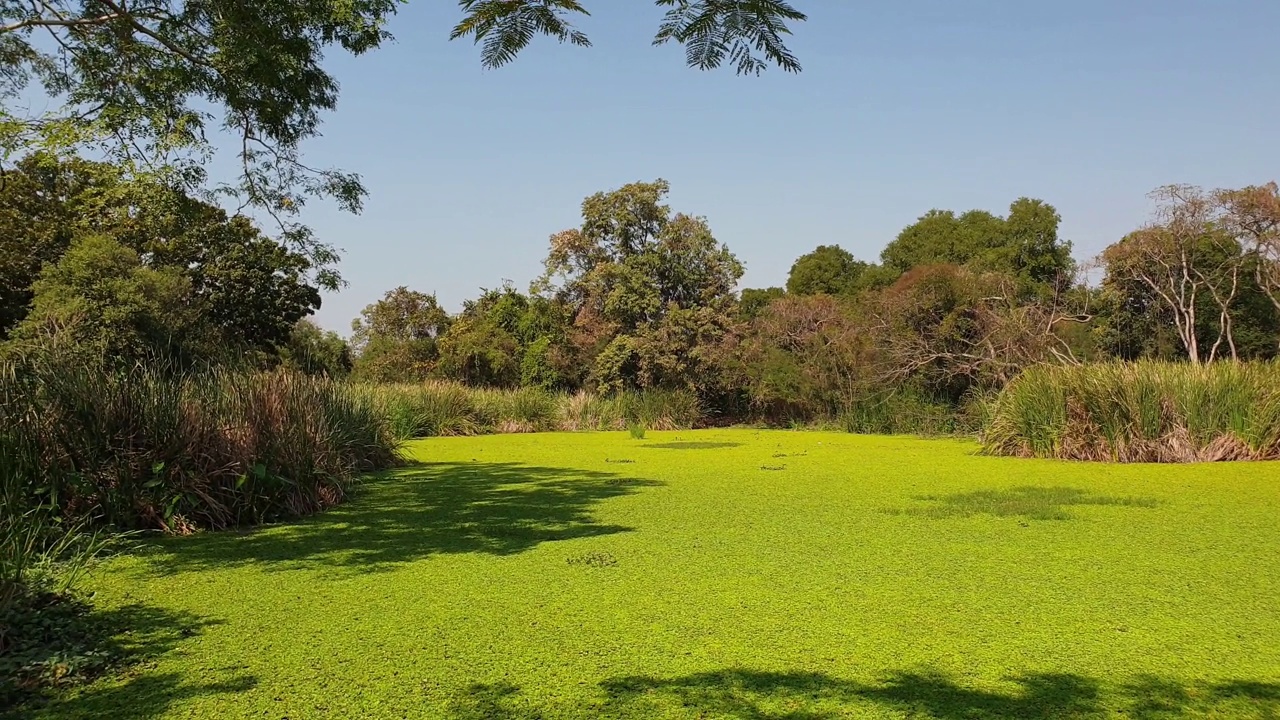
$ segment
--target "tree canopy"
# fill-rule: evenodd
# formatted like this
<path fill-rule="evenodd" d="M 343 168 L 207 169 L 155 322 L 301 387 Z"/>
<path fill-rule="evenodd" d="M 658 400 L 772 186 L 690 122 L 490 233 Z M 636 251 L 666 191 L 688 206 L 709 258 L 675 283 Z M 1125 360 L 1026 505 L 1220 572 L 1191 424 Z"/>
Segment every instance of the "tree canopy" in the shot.
<path fill-rule="evenodd" d="M 228 216 L 225 211 L 168 186 L 126 177 L 114 165 L 35 154 L 20 160 L 0 188 L 0 338 L 15 332 L 27 339 L 74 323 L 78 336 L 110 334 L 114 339 L 97 344 L 122 357 L 132 357 L 140 347 L 164 348 L 164 352 L 211 358 L 241 351 L 273 353 L 288 340 L 295 324 L 320 306 L 319 288 L 313 284 L 310 260 L 262 234 L 245 216 Z M 121 340 L 126 325 L 136 334 L 130 341 Z"/>
<path fill-rule="evenodd" d="M 1061 218 L 1055 209 L 1044 201 L 1023 197 L 1011 203 L 1008 216 L 1002 218 L 984 210 L 971 210 L 959 215 L 949 210 L 931 210 L 905 229 L 882 250 L 881 259 L 885 267 L 901 274 L 915 267 L 941 263 L 972 265 L 981 269 L 1007 273 L 1017 278 L 1028 286 L 1044 286 L 1072 272 L 1071 244 L 1057 235 Z"/>
<path fill-rule="evenodd" d="M 382 299 L 367 306 L 352 324 L 352 345 L 360 355 L 353 372 L 364 379 L 385 381 L 394 380 L 406 381 L 424 378 L 431 370 L 438 356 L 438 340 L 449 328 L 452 321 L 448 314 L 439 304 L 435 296 L 401 286 L 387 292 Z"/>
<path fill-rule="evenodd" d="M 149 175 L 191 190 L 207 185 L 206 162 L 216 149 L 211 132 L 231 134 L 239 167 L 237 179 L 218 179 L 213 188 L 263 212 L 276 222 L 282 242 L 303 252 L 317 268 L 332 268 L 335 252 L 297 219 L 308 199 L 331 198 L 344 210 L 359 211 L 366 189 L 357 173 L 307 165 L 302 155 L 303 142 L 318 135 L 323 114 L 337 106 L 339 82 L 324 66 L 325 53 L 337 49 L 359 56 L 392 39 L 387 24 L 404 0 L 281 0 L 273 2 L 246 0 L 0 0 L 0 150 L 10 155 L 32 149 L 103 154 L 131 174 Z M 801 67 L 784 43 L 792 24 L 806 17 L 784 0 L 652 0 L 666 11 L 653 42 L 684 44 L 689 66 L 710 70 L 728 61 L 740 74 L 758 74 L 770 64 L 795 72 Z M 588 14 L 580 0 L 458 0 L 462 16 L 450 37 L 469 37 L 481 46 L 481 61 L 490 68 L 507 64 L 537 36 L 588 46 L 588 37 L 572 26 L 572 18 Z M 33 89 L 61 104 L 51 111 L 29 115 L 12 101 Z"/>
<path fill-rule="evenodd" d="M 859 280 L 869 264 L 857 260 L 847 251 L 837 245 L 820 245 L 813 251 L 798 258 L 792 266 L 787 280 L 786 291 L 795 295 L 811 295 L 816 294 L 843 295 L 851 293 L 859 288 Z"/>

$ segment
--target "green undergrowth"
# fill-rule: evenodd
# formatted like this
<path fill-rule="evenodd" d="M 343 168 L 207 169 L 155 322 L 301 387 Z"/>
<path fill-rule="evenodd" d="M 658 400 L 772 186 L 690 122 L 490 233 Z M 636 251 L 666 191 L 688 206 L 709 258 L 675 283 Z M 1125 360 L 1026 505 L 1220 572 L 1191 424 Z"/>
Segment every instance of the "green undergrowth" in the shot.
<path fill-rule="evenodd" d="M 888 718 L 925 720 L 1280 717 L 1280 522 L 1280 466 L 1270 463 L 1194 465 L 1108 465 L 981 456 L 975 442 L 756 430 L 660 431 L 650 428 L 642 440 L 620 432 L 437 438 L 409 444 L 416 462 L 367 481 L 350 502 L 301 521 L 248 531 L 217 532 L 153 541 L 146 552 L 109 560 L 87 582 L 99 611 L 149 618 L 137 635 L 155 640 L 130 670 L 9 714 L 34 720 L 178 718 Z"/>
<path fill-rule="evenodd" d="M 372 400 L 391 424 L 397 437 L 410 438 L 560 431 L 621 430 L 633 427 L 649 427 L 657 429 L 687 429 L 706 420 L 696 396 L 687 392 L 659 390 L 633 391 L 602 395 L 584 391 L 572 394 L 533 387 L 510 389 L 473 388 L 456 383 L 434 381 L 417 384 L 356 385 L 356 392 Z"/>

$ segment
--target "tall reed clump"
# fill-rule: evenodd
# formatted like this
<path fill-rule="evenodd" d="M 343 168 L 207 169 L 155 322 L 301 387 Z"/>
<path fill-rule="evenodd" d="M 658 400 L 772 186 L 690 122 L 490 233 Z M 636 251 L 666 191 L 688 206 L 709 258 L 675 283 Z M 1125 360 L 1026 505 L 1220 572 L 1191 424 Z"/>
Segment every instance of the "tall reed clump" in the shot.
<path fill-rule="evenodd" d="M 362 473 L 391 465 L 397 459 L 396 444 L 389 422 L 372 401 L 343 384 L 286 372 L 218 372 L 174 375 L 148 366 L 120 370 L 44 360 L 38 363 L 18 362 L 0 366 L 0 446 L 21 448 L 7 493 L 20 508 L 49 507 L 68 520 L 86 519 L 119 529 L 160 529 L 170 532 L 248 524 L 310 513 L 341 501 L 353 481 Z"/>
<path fill-rule="evenodd" d="M 459 384 L 443 382 L 429 382 L 422 384 L 370 385 L 356 386 L 358 392 L 370 400 L 389 421 L 394 435 L 400 439 L 423 437 L 476 434 L 482 431 L 477 412 L 475 391 Z"/>
<path fill-rule="evenodd" d="M 1094 364 L 1068 367 L 1044 366 L 1031 368 L 1008 385 L 992 404 L 983 442 L 986 453 L 999 455 L 1124 462 L 1184 462 L 1280 459 L 1280 364 L 1223 362 L 1201 365 L 1152 362 Z"/>

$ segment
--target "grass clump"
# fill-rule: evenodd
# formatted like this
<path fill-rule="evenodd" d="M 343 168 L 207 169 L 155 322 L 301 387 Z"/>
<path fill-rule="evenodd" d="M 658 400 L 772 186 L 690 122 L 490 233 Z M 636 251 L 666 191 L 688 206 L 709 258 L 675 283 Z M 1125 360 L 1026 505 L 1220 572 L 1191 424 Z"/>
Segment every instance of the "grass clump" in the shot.
<path fill-rule="evenodd" d="M 216 529 L 308 514 L 340 502 L 359 475 L 391 465 L 396 460 L 396 443 L 387 421 L 374 404 L 342 384 L 283 371 L 264 373 L 223 371 L 195 374 L 171 374 L 149 366 L 116 371 L 86 364 L 0 364 L 0 446 L 18 449 L 7 477 L 5 512 L 23 512 L 46 506 L 59 518 L 84 519 L 121 529 L 156 529 L 179 533 L 201 528 Z"/>
<path fill-rule="evenodd" d="M 1094 364 L 1068 367 L 1042 366 L 1030 368 L 1006 387 L 990 407 L 990 418 L 983 434 L 984 451 L 996 455 L 1124 462 L 1190 462 L 1280 459 L 1280 365 L 1273 363 L 1247 363 L 1225 362 L 1201 365 L 1150 362 Z"/>

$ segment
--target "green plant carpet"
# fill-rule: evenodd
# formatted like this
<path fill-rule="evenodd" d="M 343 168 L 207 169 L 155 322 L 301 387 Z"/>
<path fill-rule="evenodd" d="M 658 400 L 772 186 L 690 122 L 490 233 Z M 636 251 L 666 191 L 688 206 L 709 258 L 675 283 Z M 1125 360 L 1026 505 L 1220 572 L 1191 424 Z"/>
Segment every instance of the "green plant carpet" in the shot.
<path fill-rule="evenodd" d="M 23 711 L 30 718 L 790 718 L 1280 718 L 1280 465 L 1263 463 L 1170 466 L 1085 464 L 979 457 L 972 442 L 729 429 L 724 431 L 515 435 L 423 440 L 410 446 L 418 463 L 369 481 L 351 503 L 309 520 L 247 532 L 216 533 L 152 542 L 148 551 L 105 563 L 90 581 L 98 607 L 129 617 L 139 661 L 125 673 Z"/>

